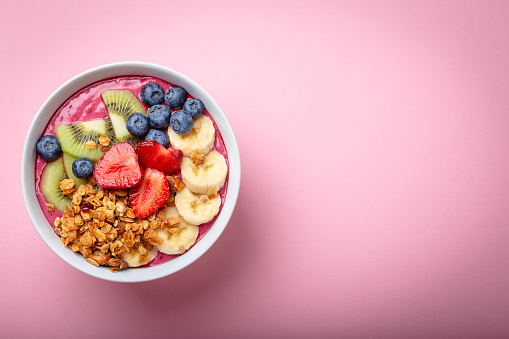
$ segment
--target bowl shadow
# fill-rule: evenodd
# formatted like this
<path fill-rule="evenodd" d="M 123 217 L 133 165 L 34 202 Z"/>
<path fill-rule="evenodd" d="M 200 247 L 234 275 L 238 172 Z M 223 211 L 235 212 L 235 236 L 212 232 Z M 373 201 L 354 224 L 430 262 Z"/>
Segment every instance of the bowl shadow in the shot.
<path fill-rule="evenodd" d="M 227 227 L 214 245 L 199 259 L 184 269 L 167 277 L 143 283 L 127 284 L 120 285 L 117 291 L 124 295 L 133 296 L 131 301 L 136 303 L 148 312 L 158 314 L 162 312 L 167 313 L 173 309 L 180 311 L 186 308 L 192 308 L 209 295 L 216 293 L 221 289 L 235 286 L 237 280 L 242 274 L 257 253 L 253 235 L 254 219 L 252 215 L 253 209 L 248 205 L 248 201 L 242 198 L 242 189 L 239 193 L 239 198 L 234 212 Z"/>

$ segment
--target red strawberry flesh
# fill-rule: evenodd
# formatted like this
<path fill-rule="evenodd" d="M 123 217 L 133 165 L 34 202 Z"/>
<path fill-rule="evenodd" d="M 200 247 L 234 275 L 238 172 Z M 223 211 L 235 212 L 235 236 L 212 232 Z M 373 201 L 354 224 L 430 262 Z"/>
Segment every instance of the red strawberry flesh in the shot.
<path fill-rule="evenodd" d="M 157 211 L 169 198 L 170 194 L 170 190 L 169 185 L 164 173 L 154 169 L 146 169 L 139 184 L 129 190 L 129 199 L 135 215 L 139 218 L 146 218 Z"/>
<path fill-rule="evenodd" d="M 183 155 L 182 151 L 171 148 L 167 149 L 157 142 L 152 140 L 147 140 L 139 143 L 136 150 L 140 165 L 145 169 L 149 168 L 156 169 L 167 175 L 172 175 L 178 173 L 180 166 L 180 162 Z"/>
<path fill-rule="evenodd" d="M 140 182 L 142 175 L 142 169 L 138 162 L 138 157 L 133 147 L 129 143 L 121 142 L 112 146 L 110 150 L 107 151 L 97 163 L 94 169 L 94 178 L 98 186 L 108 189 L 118 189 L 134 187 Z"/>

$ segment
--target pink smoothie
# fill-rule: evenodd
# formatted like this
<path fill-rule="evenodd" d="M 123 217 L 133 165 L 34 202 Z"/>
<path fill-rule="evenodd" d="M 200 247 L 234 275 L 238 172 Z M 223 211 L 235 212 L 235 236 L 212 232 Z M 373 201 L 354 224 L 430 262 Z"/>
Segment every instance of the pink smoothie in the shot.
<path fill-rule="evenodd" d="M 67 100 L 55 113 L 45 128 L 43 135 L 55 135 L 55 126 L 70 123 L 108 117 L 107 109 L 101 98 L 101 92 L 107 89 L 129 89 L 139 97 L 142 87 L 150 82 L 154 82 L 160 85 L 165 91 L 174 85 L 157 78 L 145 76 L 122 76 L 99 81 L 80 90 Z M 50 226 L 53 227 L 54 221 L 57 217 L 62 217 L 62 213 L 58 211 L 49 212 L 46 208 L 46 202 L 40 190 L 40 177 L 46 162 L 37 155 L 36 162 L 35 180 L 36 184 L 36 192 L 40 206 L 48 221 Z M 227 151 L 223 140 L 215 122 L 205 108 L 204 115 L 210 118 L 214 124 L 216 136 L 215 140 L 214 149 L 224 156 L 224 157 L 229 168 L 229 163 Z M 178 255 L 167 255 L 159 252 L 156 258 L 144 267 L 155 266 L 170 261 Z M 217 215 L 213 220 L 205 224 L 199 225 L 199 234 L 196 242 L 201 240 L 212 226 L 217 218 Z M 228 176 L 225 183 L 219 192 L 221 201 L 220 214 L 223 207 L 227 191 L 228 181 Z M 188 99 L 194 98 L 188 95 Z M 175 176 L 180 176 L 180 173 Z"/>

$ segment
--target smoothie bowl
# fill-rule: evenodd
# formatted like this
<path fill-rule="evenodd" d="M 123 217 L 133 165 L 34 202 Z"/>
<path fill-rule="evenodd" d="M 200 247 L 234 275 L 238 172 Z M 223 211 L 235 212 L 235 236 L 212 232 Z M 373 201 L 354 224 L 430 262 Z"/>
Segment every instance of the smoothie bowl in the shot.
<path fill-rule="evenodd" d="M 240 158 L 235 136 L 223 112 L 214 100 L 198 85 L 184 75 L 162 66 L 138 62 L 122 62 L 91 69 L 66 82 L 49 97 L 36 115 L 27 134 L 22 157 L 22 187 L 26 208 L 36 230 L 49 247 L 65 261 L 82 272 L 106 280 L 121 282 L 140 282 L 164 277 L 189 265 L 209 249 L 225 228 L 234 210 L 240 186 Z"/>

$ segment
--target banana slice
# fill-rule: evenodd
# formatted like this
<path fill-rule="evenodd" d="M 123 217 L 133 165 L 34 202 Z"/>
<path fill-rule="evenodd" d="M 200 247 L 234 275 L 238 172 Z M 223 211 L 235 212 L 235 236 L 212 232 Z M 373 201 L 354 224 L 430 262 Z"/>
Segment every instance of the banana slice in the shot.
<path fill-rule="evenodd" d="M 177 192 L 175 199 L 175 204 L 179 214 L 184 220 L 186 222 L 193 225 L 199 225 L 207 222 L 213 219 L 218 214 L 221 203 L 221 197 L 217 194 L 214 198 L 210 199 L 207 195 L 201 195 L 192 193 L 189 189 L 183 188 Z"/>
<path fill-rule="evenodd" d="M 140 262 L 140 258 L 141 254 L 138 250 L 133 248 L 130 253 L 126 252 L 124 254 L 122 259 L 127 263 L 129 267 L 137 267 L 143 265 Z M 150 256 L 150 259 L 146 262 L 142 263 L 144 264 L 145 264 L 153 260 L 157 254 L 158 250 L 155 246 L 151 251 L 148 252 Z"/>
<path fill-rule="evenodd" d="M 197 152 L 201 154 L 206 154 L 213 148 L 215 140 L 215 130 L 212 122 L 207 116 L 202 116 L 194 120 L 193 124 L 193 128 L 187 135 L 180 135 L 174 132 L 170 125 L 168 129 L 168 134 L 170 143 L 173 148 L 181 150 L 184 156 L 190 157 L 193 152 Z"/>
<path fill-rule="evenodd" d="M 186 157 L 182 158 L 181 167 L 182 180 L 189 190 L 194 193 L 203 194 L 207 194 L 210 187 L 214 187 L 217 192 L 224 185 L 228 170 L 225 159 L 221 154 L 214 150 L 212 150 L 206 155 L 203 164 L 195 165 L 190 158 Z"/>
<path fill-rule="evenodd" d="M 165 215 L 168 220 L 173 217 L 177 217 L 180 219 L 175 233 L 170 234 L 168 229 L 158 230 L 157 233 L 163 240 L 162 245 L 156 245 L 158 250 L 166 254 L 181 254 L 188 250 L 196 241 L 199 231 L 199 226 L 188 224 L 180 217 L 176 207 L 170 207 L 165 210 Z"/>

